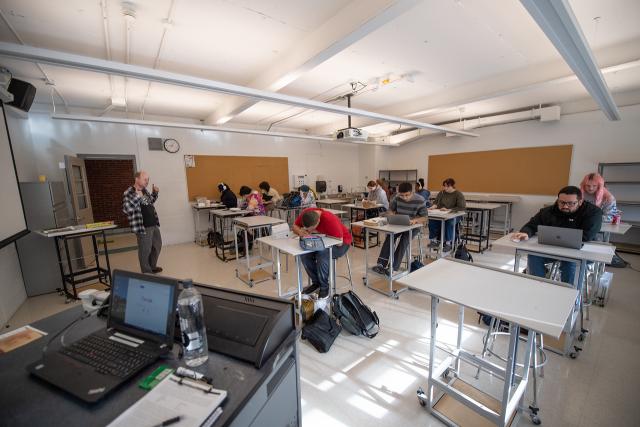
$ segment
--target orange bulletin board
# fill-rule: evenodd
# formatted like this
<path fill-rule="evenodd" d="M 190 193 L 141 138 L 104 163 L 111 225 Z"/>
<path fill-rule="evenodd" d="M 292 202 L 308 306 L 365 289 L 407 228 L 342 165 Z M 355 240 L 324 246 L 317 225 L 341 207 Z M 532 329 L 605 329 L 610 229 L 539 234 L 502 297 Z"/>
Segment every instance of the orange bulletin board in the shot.
<path fill-rule="evenodd" d="M 220 194 L 217 188 L 218 183 L 223 181 L 229 185 L 233 192 L 237 195 L 241 186 L 246 185 L 259 192 L 258 185 L 261 181 L 266 181 L 281 194 L 289 191 L 288 157 L 262 157 L 240 156 L 218 156 L 196 155 L 194 159 L 195 167 L 186 167 L 186 172 L 189 201 L 193 200 L 197 197 L 205 197 L 212 199 L 219 200 Z"/>
<path fill-rule="evenodd" d="M 464 192 L 505 193 L 539 195 L 554 195 L 563 187 L 569 184 L 569 178 L 573 145 L 553 146 L 509 149 L 428 156 L 428 188 L 432 190 L 439 190 L 444 179 L 451 177 L 455 179 L 457 188 Z"/>

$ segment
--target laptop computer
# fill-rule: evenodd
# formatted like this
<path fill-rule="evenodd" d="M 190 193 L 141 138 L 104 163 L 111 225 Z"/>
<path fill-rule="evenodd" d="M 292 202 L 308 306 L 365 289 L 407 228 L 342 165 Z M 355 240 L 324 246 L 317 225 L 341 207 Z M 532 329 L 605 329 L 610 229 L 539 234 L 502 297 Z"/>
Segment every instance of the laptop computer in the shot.
<path fill-rule="evenodd" d="M 582 248 L 583 244 L 582 238 L 583 236 L 583 230 L 570 228 L 547 226 L 538 226 L 538 242 L 541 244 L 550 245 L 578 249 Z"/>
<path fill-rule="evenodd" d="M 409 215 L 396 214 L 394 215 L 390 215 L 386 217 L 388 221 L 389 224 L 394 225 L 398 225 L 409 226 L 410 224 L 410 219 Z"/>
<path fill-rule="evenodd" d="M 107 327 L 84 337 L 56 351 L 48 351 L 42 359 L 28 366 L 27 370 L 33 375 L 60 388 L 86 402 L 97 402 L 114 389 L 141 371 L 171 349 L 173 344 L 178 288 L 178 281 L 173 279 L 118 270 L 114 270 Z"/>

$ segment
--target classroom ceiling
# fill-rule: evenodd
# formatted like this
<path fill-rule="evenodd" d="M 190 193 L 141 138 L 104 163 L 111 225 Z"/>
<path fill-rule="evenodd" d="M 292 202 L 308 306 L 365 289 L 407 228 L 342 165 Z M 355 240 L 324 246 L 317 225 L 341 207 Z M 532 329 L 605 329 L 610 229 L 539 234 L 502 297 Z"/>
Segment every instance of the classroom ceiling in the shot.
<path fill-rule="evenodd" d="M 346 105 L 343 96 L 355 88 L 352 107 L 434 123 L 442 123 L 589 98 L 587 92 L 519 1 L 453 0 L 134 0 L 0 0 L 0 41 L 24 44 L 175 72 Z M 45 83 L 43 71 L 55 85 L 54 100 L 58 109 L 66 102 L 69 112 L 92 110 L 96 114 L 122 114 L 124 107 L 111 105 L 112 101 L 126 98 L 126 111 L 130 118 L 157 115 L 202 121 L 209 124 L 245 125 L 262 129 L 291 129 L 320 136 L 346 126 L 346 117 L 268 102 L 256 102 L 239 97 L 49 65 L 41 65 L 0 57 L 0 63 L 15 75 L 36 85 L 39 108 L 51 108 L 52 86 Z M 570 0 L 574 13 L 613 94 L 640 90 L 640 2 L 636 0 Z M 373 132 L 389 133 L 401 127 L 383 123 L 369 129 Z M 376 122 L 354 117 L 354 126 L 370 126 Z"/>

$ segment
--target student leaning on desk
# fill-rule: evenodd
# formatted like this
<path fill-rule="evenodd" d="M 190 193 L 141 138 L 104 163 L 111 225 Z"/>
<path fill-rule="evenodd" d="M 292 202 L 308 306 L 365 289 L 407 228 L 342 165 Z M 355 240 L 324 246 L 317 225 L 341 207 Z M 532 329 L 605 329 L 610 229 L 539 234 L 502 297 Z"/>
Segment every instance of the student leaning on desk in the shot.
<path fill-rule="evenodd" d="M 464 195 L 455 188 L 455 180 L 452 178 L 446 178 L 442 184 L 442 189 L 437 195 L 433 205 L 428 210 L 458 211 L 463 211 L 466 207 L 466 201 Z M 455 224 L 461 221 L 462 217 L 454 218 L 445 221 L 445 239 L 443 251 L 447 252 L 451 249 L 453 232 Z M 439 220 L 429 220 L 429 237 L 430 241 L 429 246 L 434 248 L 441 246 L 439 241 L 441 228 Z"/>
<path fill-rule="evenodd" d="M 582 199 L 582 193 L 580 189 L 574 186 L 567 186 L 560 190 L 556 201 L 553 205 L 543 208 L 523 226 L 519 232 L 512 234 L 512 239 L 520 241 L 527 240 L 537 233 L 539 225 L 579 229 L 583 229 L 583 242 L 591 241 L 596 239 L 597 234 L 600 230 L 602 222 L 602 210 L 589 202 Z M 529 274 L 540 277 L 546 276 L 545 264 L 555 261 L 551 258 L 528 255 L 527 268 Z M 560 266 L 562 282 L 573 283 L 576 266 L 574 262 L 562 261 Z"/>
<path fill-rule="evenodd" d="M 332 213 L 320 208 L 308 208 L 303 210 L 301 214 L 295 221 L 293 227 L 293 232 L 299 236 L 306 236 L 315 233 L 320 233 L 341 240 L 342 244 L 332 247 L 332 255 L 334 259 L 344 256 L 349 249 L 352 241 L 352 236 L 350 231 L 344 226 L 339 218 Z M 328 248 L 321 251 L 312 252 L 301 256 L 301 261 L 312 282 L 312 284 L 303 290 L 303 293 L 308 294 L 312 293 L 319 289 L 319 298 L 326 298 L 329 294 L 329 250 Z"/>
<path fill-rule="evenodd" d="M 381 211 L 385 211 L 389 209 L 389 202 L 386 193 L 382 187 L 372 180 L 367 183 L 367 189 L 368 193 L 367 196 L 367 200 L 382 205 Z"/>
<path fill-rule="evenodd" d="M 408 182 L 403 182 L 398 187 L 398 193 L 393 197 L 389 206 L 389 214 L 409 215 L 411 224 L 425 224 L 427 221 L 427 211 L 424 198 L 414 193 L 412 184 Z M 394 252 L 394 265 L 392 266 L 394 271 L 398 271 L 405 254 L 408 249 L 410 240 L 418 235 L 419 231 L 415 229 L 401 233 L 399 238 L 395 237 L 398 244 Z M 387 235 L 378 258 L 377 264 L 373 269 L 377 274 L 390 275 L 388 262 L 391 251 L 390 242 L 390 236 Z"/>

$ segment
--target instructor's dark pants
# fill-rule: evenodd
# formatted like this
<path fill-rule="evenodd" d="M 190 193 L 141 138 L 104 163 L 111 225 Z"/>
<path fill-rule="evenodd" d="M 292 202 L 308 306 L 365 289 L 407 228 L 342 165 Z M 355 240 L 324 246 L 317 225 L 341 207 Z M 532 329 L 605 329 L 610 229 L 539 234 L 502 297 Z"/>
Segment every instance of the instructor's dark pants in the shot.
<path fill-rule="evenodd" d="M 159 257 L 162 246 L 162 242 L 160 230 L 156 225 L 151 227 L 145 227 L 146 232 L 136 234 L 138 246 L 138 254 L 141 271 L 143 273 L 152 273 L 157 266 L 157 262 Z"/>

